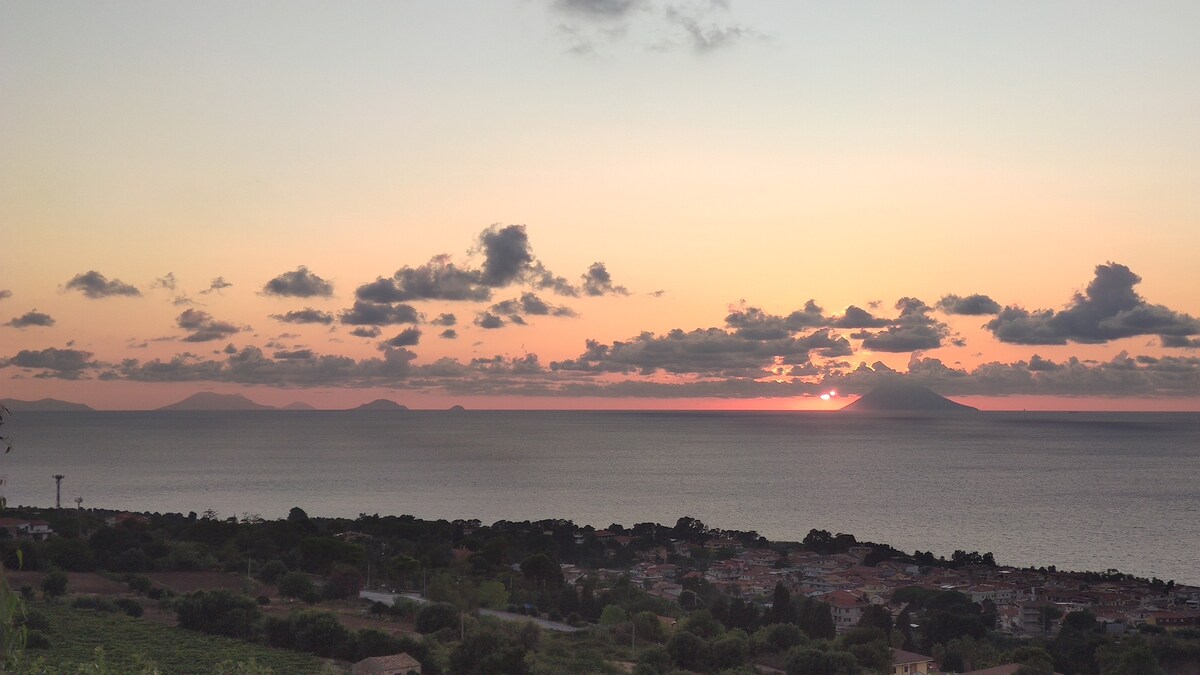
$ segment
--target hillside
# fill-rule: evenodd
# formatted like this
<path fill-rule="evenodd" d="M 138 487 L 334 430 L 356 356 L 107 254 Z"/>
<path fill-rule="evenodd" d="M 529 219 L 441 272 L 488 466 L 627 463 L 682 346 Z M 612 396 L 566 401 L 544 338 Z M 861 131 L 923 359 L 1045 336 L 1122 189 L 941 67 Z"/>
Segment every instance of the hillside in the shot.
<path fill-rule="evenodd" d="M 899 383 L 882 385 L 840 410 L 851 412 L 914 412 L 937 413 L 978 411 L 974 407 L 963 405 L 950 400 L 923 386 Z"/>
<path fill-rule="evenodd" d="M 212 392 L 200 392 L 178 402 L 157 409 L 163 411 L 231 411 L 254 410 L 276 410 L 274 407 L 260 404 L 238 394 L 223 394 Z"/>

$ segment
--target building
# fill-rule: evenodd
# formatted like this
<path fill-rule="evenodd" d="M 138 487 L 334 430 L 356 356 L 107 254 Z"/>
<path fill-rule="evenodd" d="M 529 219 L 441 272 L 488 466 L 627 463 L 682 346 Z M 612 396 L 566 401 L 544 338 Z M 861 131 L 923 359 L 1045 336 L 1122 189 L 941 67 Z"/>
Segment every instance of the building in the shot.
<path fill-rule="evenodd" d="M 54 533 L 48 522 L 41 520 L 28 520 L 20 518 L 7 518 L 0 518 L 0 530 L 7 531 L 10 537 L 32 539 L 38 541 L 44 541 L 50 538 Z"/>
<path fill-rule="evenodd" d="M 929 675 L 937 672 L 932 657 L 892 648 L 893 675 L 910 675 L 914 674 Z"/>
<path fill-rule="evenodd" d="M 836 631 L 841 633 L 857 626 L 864 610 L 871 605 L 868 601 L 859 596 L 844 590 L 838 590 L 819 596 L 819 600 L 826 602 L 831 606 L 831 611 Z"/>

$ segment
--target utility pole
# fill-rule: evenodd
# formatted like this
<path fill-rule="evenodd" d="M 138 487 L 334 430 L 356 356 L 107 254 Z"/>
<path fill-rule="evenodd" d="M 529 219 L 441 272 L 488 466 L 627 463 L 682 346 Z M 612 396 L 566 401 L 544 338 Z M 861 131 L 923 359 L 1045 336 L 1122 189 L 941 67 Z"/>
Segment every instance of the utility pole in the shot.
<path fill-rule="evenodd" d="M 65 476 L 61 474 L 57 474 L 53 476 L 56 482 L 56 509 L 61 509 L 61 482 Z"/>
<path fill-rule="evenodd" d="M 82 497 L 76 497 L 74 501 L 75 501 L 77 505 L 77 509 L 81 511 L 81 506 L 83 499 Z"/>

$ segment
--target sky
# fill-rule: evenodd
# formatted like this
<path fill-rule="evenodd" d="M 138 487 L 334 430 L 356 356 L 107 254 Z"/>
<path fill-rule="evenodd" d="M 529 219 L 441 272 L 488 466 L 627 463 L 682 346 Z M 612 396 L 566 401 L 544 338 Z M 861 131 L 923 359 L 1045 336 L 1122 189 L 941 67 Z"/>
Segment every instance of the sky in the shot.
<path fill-rule="evenodd" d="M 886 381 L 911 381 L 984 409 L 1200 410 L 1200 45 L 1196 2 L 776 2 L 740 0 L 497 0 L 490 2 L 5 2 L 0 15 L 0 398 L 59 398 L 107 409 L 153 409 L 202 390 L 242 394 L 262 403 L 341 408 L 384 397 L 415 408 L 832 409 Z"/>

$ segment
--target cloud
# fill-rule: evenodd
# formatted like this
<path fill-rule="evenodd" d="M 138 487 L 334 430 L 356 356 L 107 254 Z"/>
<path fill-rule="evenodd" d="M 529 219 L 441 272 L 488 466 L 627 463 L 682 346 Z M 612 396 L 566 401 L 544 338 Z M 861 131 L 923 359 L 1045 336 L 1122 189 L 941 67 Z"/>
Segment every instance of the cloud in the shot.
<path fill-rule="evenodd" d="M 206 289 L 199 292 L 202 294 L 209 294 L 214 292 L 218 292 L 233 285 L 233 284 L 225 280 L 223 276 L 218 276 L 211 281 L 210 286 Z"/>
<path fill-rule="evenodd" d="M 32 326 L 45 327 L 53 326 L 56 322 L 50 315 L 39 312 L 35 309 L 19 317 L 14 318 L 3 325 L 18 328 L 23 328 Z"/>
<path fill-rule="evenodd" d="M 177 284 L 177 280 L 173 272 L 169 272 L 162 277 L 157 278 L 151 283 L 151 288 L 162 288 L 171 291 L 175 291 Z"/>
<path fill-rule="evenodd" d="M 601 262 L 594 262 L 581 277 L 583 292 L 589 296 L 600 296 L 608 294 L 621 295 L 629 295 L 628 290 L 622 286 L 614 286 L 610 274 L 607 270 L 605 264 Z"/>
<path fill-rule="evenodd" d="M 1083 293 L 1075 293 L 1070 303 L 1060 311 L 1046 309 L 1031 312 L 1016 306 L 1006 306 L 986 327 L 999 341 L 1016 344 L 1064 344 L 1071 342 L 1096 344 L 1138 335 L 1188 336 L 1200 333 L 1200 321 L 1188 315 L 1171 310 L 1164 306 L 1149 304 L 1133 290 L 1142 279 L 1124 265 L 1110 262 L 1096 267 L 1094 277 Z"/>
<path fill-rule="evenodd" d="M 1194 349 L 1200 348 L 1200 338 L 1190 338 L 1182 336 L 1162 335 L 1160 339 L 1163 347 L 1175 348 Z"/>
<path fill-rule="evenodd" d="M 429 322 L 433 325 L 444 326 L 453 326 L 457 324 L 457 319 L 455 315 L 451 313 L 443 313 Z"/>
<path fill-rule="evenodd" d="M 985 295 L 975 294 L 963 297 L 951 293 L 942 297 L 937 304 L 937 308 L 942 310 L 948 314 L 961 315 L 987 315 L 998 314 L 1001 310 L 1001 306 L 996 301 Z"/>
<path fill-rule="evenodd" d="M 431 259 L 427 264 L 417 267 L 402 267 L 390 278 L 379 277 L 373 282 L 359 286 L 356 290 L 356 298 L 373 302 L 396 302 L 425 299 L 435 299 L 457 301 L 485 301 L 491 298 L 491 289 L 481 285 L 481 275 L 478 271 L 462 268 L 451 262 L 449 255 L 439 255 Z"/>
<path fill-rule="evenodd" d="M 485 329 L 497 329 L 502 327 L 506 324 L 500 317 L 490 312 L 481 312 L 474 320 L 475 325 Z"/>
<path fill-rule="evenodd" d="M 12 291 L 5 289 L 0 289 L 0 300 L 6 299 L 12 297 Z"/>
<path fill-rule="evenodd" d="M 272 356 L 277 360 L 291 360 L 300 359 L 307 360 L 315 358 L 314 352 L 309 349 L 300 349 L 298 350 L 285 350 L 275 351 Z"/>
<path fill-rule="evenodd" d="M 382 331 L 378 326 L 359 326 L 350 331 L 350 334 L 357 337 L 370 338 L 375 338 L 380 336 Z"/>
<path fill-rule="evenodd" d="M 524 225 L 510 225 L 503 227 L 494 224 L 479 235 L 478 245 L 484 256 L 484 261 L 481 272 L 481 284 L 492 287 L 503 287 L 526 278 L 533 267 L 535 260 Z"/>
<path fill-rule="evenodd" d="M 71 349 L 60 349 L 52 347 L 40 350 L 21 350 L 15 356 L 0 361 L 0 367 L 11 366 L 49 371 L 46 376 L 61 379 L 82 379 L 85 370 L 98 367 L 97 363 L 91 360 L 93 352 Z"/>
<path fill-rule="evenodd" d="M 577 358 L 551 363 L 551 369 L 567 371 L 653 374 L 659 372 L 710 377 L 764 377 L 776 366 L 808 363 L 812 352 L 828 357 L 848 355 L 852 352 L 849 343 L 843 338 L 822 329 L 801 338 L 764 339 L 748 338 L 719 328 L 707 328 L 686 332 L 678 328 L 660 336 L 648 332 L 627 340 L 604 344 L 594 340 L 586 340 L 584 353 Z"/>
<path fill-rule="evenodd" d="M 851 304 L 845 311 L 843 315 L 832 320 L 830 324 L 833 327 L 847 329 L 880 328 L 893 323 L 892 319 L 881 318 L 877 318 L 869 312 Z"/>
<path fill-rule="evenodd" d="M 809 300 L 803 309 L 797 310 L 785 317 L 770 314 L 757 307 L 747 306 L 744 302 L 735 307 L 731 307 L 725 320 L 726 326 L 736 329 L 737 336 L 750 339 L 772 340 L 786 337 L 807 328 L 823 326 L 828 323 L 828 319 L 824 317 L 822 308 L 817 305 L 814 300 Z"/>
<path fill-rule="evenodd" d="M 632 43 L 657 52 L 688 49 L 697 54 L 708 53 L 748 39 L 764 39 L 764 35 L 753 28 L 737 22 L 729 16 L 729 3 L 723 0 L 552 0 L 547 4 L 560 32 L 569 42 L 568 52 L 580 55 L 596 54 L 601 46 L 622 43 Z"/>
<path fill-rule="evenodd" d="M 444 339 L 457 339 L 458 335 L 457 331 L 453 329 L 446 329 L 441 332 L 438 336 Z"/>
<path fill-rule="evenodd" d="M 506 300 L 492 305 L 489 309 L 489 313 L 495 315 L 505 315 L 514 323 L 525 325 L 524 315 L 570 317 L 577 316 L 575 312 L 568 307 L 554 305 L 543 300 L 534 293 L 526 292 L 516 299 Z"/>
<path fill-rule="evenodd" d="M 309 324 L 314 323 L 328 325 L 332 323 L 334 319 L 333 314 L 307 307 L 302 310 L 296 310 L 290 311 L 284 314 L 271 314 L 270 317 L 282 322 L 296 324 Z"/>
<path fill-rule="evenodd" d="M 896 302 L 896 308 L 901 310 L 900 315 L 881 331 L 872 331 L 866 330 L 851 334 L 851 338 L 862 339 L 862 348 L 878 352 L 909 352 L 934 349 L 942 346 L 943 339 L 949 336 L 949 326 L 928 315 L 932 308 L 918 299 L 905 297 Z"/>
<path fill-rule="evenodd" d="M 222 339 L 241 331 L 242 328 L 231 323 L 217 320 L 204 311 L 192 308 L 186 310 L 177 317 L 177 325 L 182 329 L 190 333 L 181 339 L 185 342 L 204 342 Z"/>
<path fill-rule="evenodd" d="M 678 27 L 682 32 L 686 42 L 696 54 L 704 54 L 732 46 L 744 40 L 751 39 L 760 40 L 765 38 L 764 34 L 748 26 L 736 23 L 712 21 L 709 17 L 709 13 L 698 7 L 693 6 L 690 10 L 668 5 L 665 11 L 666 20 Z M 709 3 L 708 8 L 712 8 L 714 3 Z"/>
<path fill-rule="evenodd" d="M 414 346 L 419 343 L 421 332 L 417 327 L 410 327 L 402 331 L 392 338 L 384 342 L 383 345 L 390 348 L 401 347 Z"/>
<path fill-rule="evenodd" d="M 353 325 L 372 325 L 379 326 L 406 323 L 419 323 L 420 315 L 412 306 L 405 304 L 392 305 L 385 303 L 366 302 L 358 299 L 354 304 L 351 309 L 343 311 L 339 316 L 341 323 Z"/>
<path fill-rule="evenodd" d="M 114 296 L 141 296 L 141 292 L 137 288 L 118 279 L 109 280 L 102 274 L 94 270 L 78 274 L 65 284 L 65 290 L 77 290 L 83 293 L 87 298 L 96 299 Z"/>
<path fill-rule="evenodd" d="M 331 283 L 309 271 L 307 267 L 302 265 L 295 270 L 283 273 L 267 282 L 263 288 L 263 293 L 267 295 L 304 298 L 315 297 L 330 297 L 333 293 L 333 287 Z"/>
<path fill-rule="evenodd" d="M 133 359 L 126 360 L 114 371 L 117 378 L 153 382 L 205 381 L 284 386 L 375 386 L 385 383 L 401 384 L 413 371 L 411 362 L 417 355 L 406 349 L 386 349 L 382 358 L 370 358 L 357 361 L 348 357 L 312 354 L 305 358 L 268 359 L 258 347 L 248 346 L 227 356 L 224 360 L 205 360 L 193 354 L 181 354 L 167 361 L 155 360 L 143 363 Z"/>

